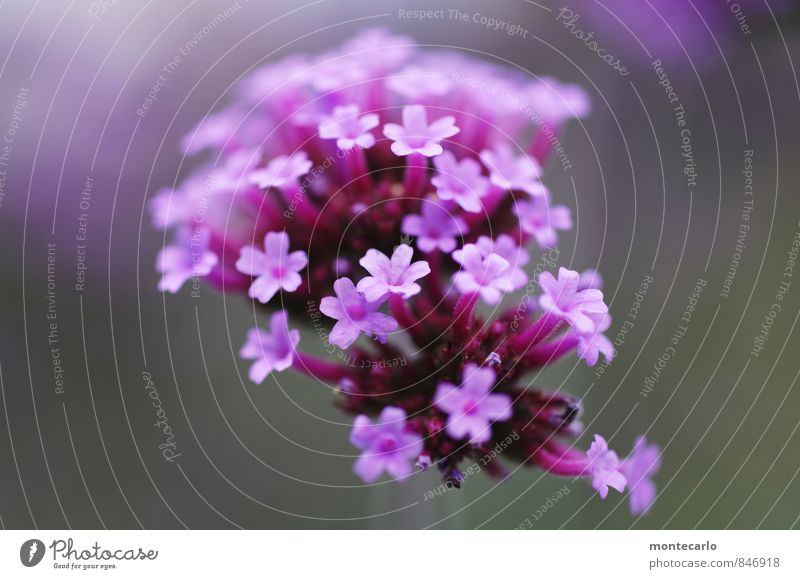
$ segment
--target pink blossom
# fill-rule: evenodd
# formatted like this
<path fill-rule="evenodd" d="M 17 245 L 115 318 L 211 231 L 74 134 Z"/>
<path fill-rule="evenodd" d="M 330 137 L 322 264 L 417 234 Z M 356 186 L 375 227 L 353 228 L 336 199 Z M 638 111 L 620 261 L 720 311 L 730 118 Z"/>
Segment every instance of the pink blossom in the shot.
<path fill-rule="evenodd" d="M 334 291 L 337 297 L 325 297 L 321 301 L 319 310 L 327 316 L 338 320 L 330 334 L 329 341 L 333 344 L 343 349 L 348 348 L 362 332 L 369 336 L 373 336 L 382 341 L 386 341 L 386 334 L 397 329 L 398 325 L 397 321 L 393 318 L 376 310 L 382 305 L 382 300 L 371 302 L 367 300 L 363 294 L 357 291 L 355 286 L 349 278 L 340 278 L 334 284 Z"/>
<path fill-rule="evenodd" d="M 289 236 L 284 232 L 267 232 L 264 241 L 265 253 L 250 246 L 242 248 L 236 267 L 239 272 L 256 277 L 250 287 L 248 294 L 251 298 L 257 299 L 262 303 L 266 303 L 281 289 L 288 292 L 292 292 L 298 289 L 302 282 L 299 272 L 306 267 L 308 260 L 305 252 L 300 250 L 289 253 Z"/>
<path fill-rule="evenodd" d="M 603 300 L 603 295 L 600 290 L 590 289 L 578 291 L 578 284 L 579 276 L 578 272 L 560 267 L 557 280 L 550 272 L 544 272 L 539 275 L 538 280 L 539 285 L 543 292 L 539 299 L 539 303 L 543 310 L 567 321 L 573 329 L 582 334 L 588 334 L 596 331 L 596 319 L 592 315 L 599 314 L 607 314 L 608 309 Z"/>
<path fill-rule="evenodd" d="M 491 150 L 483 150 L 480 154 L 481 160 L 490 172 L 491 183 L 504 190 L 521 190 L 535 197 L 545 195 L 548 189 L 540 182 L 542 170 L 537 160 L 526 154 L 515 154 L 514 149 L 507 143 L 501 143 Z"/>
<path fill-rule="evenodd" d="M 466 234 L 467 227 L 463 219 L 453 215 L 442 206 L 432 201 L 424 200 L 421 205 L 421 215 L 412 214 L 404 217 L 401 228 L 402 233 L 416 237 L 417 248 L 424 253 L 430 253 L 437 250 L 450 254 L 457 246 L 456 240 Z"/>
<path fill-rule="evenodd" d="M 518 246 L 512 237 L 506 234 L 501 234 L 494 240 L 487 236 L 480 236 L 475 244 L 485 258 L 492 253 L 498 255 L 504 259 L 510 264 L 505 274 L 512 292 L 526 285 L 528 281 L 528 277 L 522 267 L 528 263 L 529 257 L 526 250 Z"/>
<path fill-rule="evenodd" d="M 481 165 L 473 159 L 466 158 L 459 162 L 451 152 L 447 151 L 434 159 L 433 164 L 439 173 L 431 179 L 431 183 L 436 187 L 438 197 L 443 200 L 453 200 L 465 211 L 476 213 L 480 212 L 482 208 L 481 199 L 488 194 L 490 186 L 489 180 L 481 174 Z"/>
<path fill-rule="evenodd" d="M 551 77 L 543 77 L 538 81 L 532 83 L 525 91 L 526 99 L 534 112 L 546 122 L 552 125 L 557 125 L 571 118 L 585 118 L 591 110 L 591 104 L 588 96 L 584 90 L 577 85 L 563 83 Z"/>
<path fill-rule="evenodd" d="M 557 230 L 568 230 L 572 228 L 572 221 L 569 208 L 562 206 L 549 207 L 549 193 L 528 201 L 524 200 L 518 201 L 514 204 L 513 211 L 518 216 L 521 228 L 524 232 L 532 234 L 541 248 L 550 248 L 555 246 L 557 242 Z"/>
<path fill-rule="evenodd" d="M 409 66 L 387 79 L 386 86 L 397 93 L 413 101 L 418 101 L 425 98 L 440 96 L 446 93 L 450 88 L 452 83 L 447 77 L 438 72 L 418 66 Z"/>
<path fill-rule="evenodd" d="M 191 156 L 208 149 L 221 149 L 227 152 L 231 152 L 256 146 L 260 143 L 264 133 L 273 129 L 272 122 L 261 114 L 254 114 L 250 107 L 236 106 L 222 111 L 206 116 L 187 134 L 181 140 L 181 148 L 184 153 Z"/>
<path fill-rule="evenodd" d="M 334 107 L 331 116 L 324 117 L 319 124 L 319 134 L 322 139 L 336 139 L 337 147 L 344 150 L 349 150 L 357 146 L 363 149 L 368 149 L 374 145 L 376 139 L 369 131 L 379 125 L 379 118 L 377 114 L 372 113 L 359 116 L 359 107 L 355 105 Z"/>
<path fill-rule="evenodd" d="M 308 84 L 311 70 L 311 62 L 307 57 L 298 55 L 291 55 L 280 60 L 263 65 L 257 69 L 237 86 L 236 92 L 245 102 L 255 104 L 264 104 L 265 100 L 278 100 L 285 94 L 293 93 Z"/>
<path fill-rule="evenodd" d="M 466 244 L 462 249 L 454 251 L 452 255 L 454 260 L 461 265 L 461 269 L 453 275 L 453 282 L 458 291 L 464 294 L 477 292 L 487 304 L 496 305 L 501 299 L 504 292 L 514 291 L 509 275 L 510 262 L 495 253 L 491 253 L 484 257 L 478 247 L 474 244 Z"/>
<path fill-rule="evenodd" d="M 656 445 L 648 445 L 644 435 L 637 437 L 631 454 L 623 461 L 621 469 L 628 481 L 630 506 L 631 513 L 635 515 L 645 514 L 650 508 L 656 499 L 656 487 L 651 477 L 657 473 L 660 468 L 661 463 L 660 448 Z"/>
<path fill-rule="evenodd" d="M 610 326 L 611 322 L 611 317 L 607 314 L 589 314 L 590 319 L 594 322 L 595 329 L 587 333 L 577 333 L 578 339 L 577 351 L 578 357 L 586 361 L 587 365 L 594 366 L 598 361 L 600 352 L 602 353 L 607 363 L 612 361 L 615 356 L 615 350 L 613 344 L 604 333 Z"/>
<path fill-rule="evenodd" d="M 281 310 L 271 315 L 270 322 L 270 334 L 256 327 L 249 330 L 247 340 L 240 352 L 240 356 L 246 360 L 255 360 L 249 371 L 249 377 L 254 383 L 261 384 L 268 374 L 274 371 L 280 372 L 291 367 L 294 357 L 294 353 L 300 339 L 299 330 L 288 330 L 288 312 Z"/>
<path fill-rule="evenodd" d="M 595 269 L 591 268 L 581 271 L 578 286 L 578 290 L 587 289 L 602 289 L 603 285 L 603 278 Z"/>
<path fill-rule="evenodd" d="M 158 285 L 158 290 L 173 293 L 178 292 L 185 282 L 191 278 L 205 276 L 209 274 L 219 261 L 217 255 L 208 249 L 209 232 L 204 229 L 195 231 L 193 236 L 191 229 L 179 230 L 176 239 L 176 243 L 162 248 L 157 257 L 156 269 L 163 274 Z"/>
<path fill-rule="evenodd" d="M 382 298 L 389 294 L 397 294 L 406 299 L 419 293 L 422 288 L 415 281 L 429 274 L 431 269 L 426 261 L 418 261 L 412 264 L 413 249 L 409 245 L 401 244 L 394 249 L 391 259 L 381 252 L 375 249 L 369 249 L 366 254 L 359 262 L 372 275 L 359 280 L 357 287 L 358 291 L 363 292 L 367 300 L 373 302 Z"/>
<path fill-rule="evenodd" d="M 364 482 L 373 483 L 385 471 L 395 479 L 402 480 L 408 477 L 413 471 L 412 462 L 419 457 L 423 449 L 422 440 L 420 436 L 408 430 L 405 410 L 396 407 L 388 406 L 383 409 L 377 422 L 374 425 L 366 415 L 356 416 L 350 436 L 351 443 L 363 451 L 354 464 L 354 471 Z"/>
<path fill-rule="evenodd" d="M 192 221 L 196 212 L 199 193 L 209 189 L 208 184 L 204 184 L 209 177 L 206 171 L 198 171 L 188 176 L 186 180 L 178 187 L 174 189 L 169 187 L 160 189 L 148 202 L 148 209 L 151 215 L 151 221 L 156 228 L 164 230 L 182 224 L 188 223 Z"/>
<path fill-rule="evenodd" d="M 384 135 L 393 141 L 391 148 L 394 153 L 399 156 L 405 156 L 416 152 L 430 158 L 439 155 L 444 151 L 439 142 L 453 136 L 461 130 L 455 126 L 455 119 L 451 116 L 445 116 L 428 125 L 428 117 L 425 107 L 420 105 L 410 105 L 404 107 L 402 111 L 403 125 L 391 123 L 385 125 L 383 131 Z"/>
<path fill-rule="evenodd" d="M 468 438 L 471 444 L 478 444 L 486 442 L 491 438 L 491 422 L 510 420 L 512 413 L 511 398 L 505 394 L 494 394 L 490 393 L 496 381 L 495 371 L 490 368 L 482 368 L 475 364 L 468 364 L 464 366 L 460 388 L 448 382 L 442 382 L 438 385 L 433 402 L 436 407 L 448 414 L 446 429 L 447 435 L 456 440 Z"/>
<path fill-rule="evenodd" d="M 181 150 L 188 155 L 193 155 L 202 151 L 207 148 L 216 147 L 225 143 L 233 134 L 241 119 L 232 114 L 233 111 L 222 111 L 206 117 L 189 133 L 181 139 Z"/>
<path fill-rule="evenodd" d="M 606 440 L 602 436 L 595 434 L 594 440 L 586 454 L 588 461 L 587 468 L 592 477 L 593 488 L 597 491 L 602 499 L 607 498 L 609 486 L 620 492 L 624 492 L 627 480 L 620 470 L 620 461 L 616 453 L 608 448 Z"/>
<path fill-rule="evenodd" d="M 356 86 L 369 80 L 369 67 L 362 66 L 359 58 L 342 51 L 336 51 L 323 54 L 316 62 L 310 78 L 311 85 L 314 89 L 323 93 L 331 93 L 339 91 L 345 92 L 349 87 Z"/>
<path fill-rule="evenodd" d="M 309 172 L 313 165 L 304 151 L 300 151 L 288 156 L 284 155 L 278 156 L 271 160 L 265 168 L 253 170 L 250 174 L 250 181 L 262 189 L 273 187 L 280 188 L 289 185 L 297 185 L 300 177 Z"/>
<path fill-rule="evenodd" d="M 194 216 L 196 205 L 194 197 L 190 192 L 195 187 L 201 187 L 199 178 L 195 183 L 190 176 L 189 180 L 178 189 L 167 187 L 160 189 L 147 204 L 153 226 L 159 229 L 166 229 L 191 220 Z"/>

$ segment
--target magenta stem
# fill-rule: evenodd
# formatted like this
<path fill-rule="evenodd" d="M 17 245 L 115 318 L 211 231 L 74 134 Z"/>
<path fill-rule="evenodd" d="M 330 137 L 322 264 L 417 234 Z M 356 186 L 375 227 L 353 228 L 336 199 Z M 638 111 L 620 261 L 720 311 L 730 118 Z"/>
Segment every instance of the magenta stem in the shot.
<path fill-rule="evenodd" d="M 408 329 L 415 325 L 416 321 L 402 296 L 398 294 L 392 294 L 390 297 L 390 308 L 393 316 L 403 328 Z"/>
<path fill-rule="evenodd" d="M 539 129 L 533 137 L 531 143 L 529 150 L 529 154 L 538 160 L 541 165 L 544 166 L 553 151 L 553 146 L 545 131 Z M 554 134 L 558 136 L 560 132 L 560 127 L 550 126 Z"/>
<path fill-rule="evenodd" d="M 302 189 L 297 183 L 292 185 L 287 185 L 281 188 L 284 199 L 288 206 L 285 215 L 296 215 L 301 220 L 311 225 L 315 224 L 319 216 L 319 212 L 308 197 L 307 192 Z"/>
<path fill-rule="evenodd" d="M 493 185 L 488 193 L 483 200 L 483 205 L 489 217 L 491 216 L 498 206 L 505 198 L 508 192 L 508 191 Z"/>
<path fill-rule="evenodd" d="M 361 147 L 356 146 L 348 152 L 348 158 L 347 165 L 351 175 L 347 175 L 347 180 L 351 182 L 351 186 L 358 192 L 362 194 L 366 194 L 370 192 L 372 186 L 370 177 L 367 173 L 368 171 L 365 153 Z"/>
<path fill-rule="evenodd" d="M 328 382 L 337 382 L 346 377 L 353 377 L 353 373 L 345 367 L 338 364 L 327 361 L 306 353 L 295 351 L 293 363 L 293 368 L 298 371 L 317 379 Z"/>
<path fill-rule="evenodd" d="M 554 361 L 569 353 L 574 350 L 578 343 L 578 337 L 574 334 L 570 333 L 559 338 L 548 342 L 540 343 L 528 351 L 524 356 L 526 362 L 533 365 L 543 365 Z"/>
<path fill-rule="evenodd" d="M 419 153 L 413 153 L 407 157 L 407 162 L 404 177 L 404 195 L 408 198 L 421 198 L 424 193 L 425 186 L 427 179 L 427 157 Z"/>
<path fill-rule="evenodd" d="M 514 341 L 514 346 L 522 348 L 526 351 L 533 346 L 546 339 L 557 327 L 561 322 L 561 318 L 550 313 L 546 313 L 538 319 L 528 328 L 521 333 Z"/>
<path fill-rule="evenodd" d="M 541 447 L 534 452 L 532 457 L 533 461 L 542 468 L 553 474 L 563 476 L 581 476 L 586 474 L 588 464 L 586 458 L 579 458 L 569 457 L 565 454 L 558 455 L 551 452 L 543 447 Z"/>
<path fill-rule="evenodd" d="M 470 230 L 483 222 L 490 222 L 493 214 L 497 208 L 507 195 L 508 191 L 494 185 L 493 184 L 490 190 L 482 199 L 484 209 L 477 213 L 467 213 L 463 216 Z"/>
<path fill-rule="evenodd" d="M 427 255 L 427 260 L 430 265 L 431 271 L 428 277 L 433 302 L 438 302 L 443 298 L 444 294 L 442 283 L 442 270 L 441 266 L 442 259 L 441 252 L 437 250 Z"/>

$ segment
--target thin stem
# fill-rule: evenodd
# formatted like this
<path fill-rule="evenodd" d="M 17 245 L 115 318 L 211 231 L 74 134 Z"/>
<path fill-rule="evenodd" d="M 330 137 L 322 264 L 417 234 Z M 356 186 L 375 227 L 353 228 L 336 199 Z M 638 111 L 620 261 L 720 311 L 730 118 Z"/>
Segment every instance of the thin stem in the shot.
<path fill-rule="evenodd" d="M 296 370 L 316 379 L 328 382 L 337 382 L 344 378 L 354 378 L 354 373 L 347 368 L 342 366 L 300 351 L 295 351 L 293 363 L 292 367 Z"/>
<path fill-rule="evenodd" d="M 398 294 L 392 294 L 389 299 L 390 305 L 390 310 L 393 316 L 403 328 L 409 332 L 412 338 L 418 344 L 425 344 L 425 331 L 419 323 L 417 323 L 417 319 L 411 311 L 403 296 Z"/>
<path fill-rule="evenodd" d="M 563 476 L 582 476 L 586 474 L 588 463 L 585 458 L 573 458 L 563 454 L 560 455 L 552 453 L 548 448 L 540 447 L 532 454 L 532 460 L 538 465 L 552 474 Z"/>
<path fill-rule="evenodd" d="M 485 221 L 490 222 L 493 214 L 502 201 L 504 200 L 508 192 L 504 189 L 493 185 L 487 195 L 482 198 L 483 210 L 477 213 L 467 213 L 463 216 L 470 230 Z"/>
<path fill-rule="evenodd" d="M 543 167 L 553 152 L 553 146 L 551 141 L 546 132 L 540 128 L 533 137 L 529 149 L 529 154 L 538 160 Z M 560 127 L 551 127 L 553 130 L 553 134 L 559 135 L 560 131 Z"/>
<path fill-rule="evenodd" d="M 419 153 L 413 153 L 407 157 L 407 162 L 404 177 L 404 196 L 408 198 L 421 198 L 425 191 L 424 190 L 427 179 L 427 158 L 423 155 Z"/>
<path fill-rule="evenodd" d="M 402 296 L 398 294 L 392 294 L 389 299 L 391 312 L 393 316 L 404 329 L 408 329 L 415 325 L 416 321 Z"/>
<path fill-rule="evenodd" d="M 284 199 L 288 206 L 286 216 L 291 215 L 296 213 L 301 220 L 311 225 L 315 224 L 319 215 L 319 211 L 308 197 L 307 192 L 302 189 L 297 183 L 293 185 L 287 185 L 281 188 Z"/>
<path fill-rule="evenodd" d="M 573 351 L 579 341 L 577 335 L 570 333 L 559 338 L 545 343 L 540 343 L 528 351 L 524 356 L 525 362 L 532 365 L 542 365 L 552 362 Z"/>
<path fill-rule="evenodd" d="M 491 188 L 489 193 L 484 197 L 483 204 L 485 210 L 490 218 L 502 201 L 506 198 L 508 191 L 494 185 Z"/>
<path fill-rule="evenodd" d="M 431 271 L 428 277 L 429 286 L 431 291 L 433 301 L 438 302 L 443 298 L 444 294 L 442 283 L 442 259 L 441 252 L 436 250 L 428 254 L 427 260 L 430 266 Z"/>
<path fill-rule="evenodd" d="M 514 339 L 514 345 L 526 351 L 533 346 L 546 339 L 559 325 L 562 321 L 561 318 L 550 313 L 546 313 L 538 319 L 528 328 L 521 333 L 518 337 Z"/>
<path fill-rule="evenodd" d="M 365 153 L 362 147 L 356 146 L 348 152 L 347 170 L 351 173 L 345 177 L 351 182 L 351 186 L 358 192 L 362 194 L 366 194 L 370 192 L 372 186 L 370 177 L 367 173 L 368 171 Z"/>

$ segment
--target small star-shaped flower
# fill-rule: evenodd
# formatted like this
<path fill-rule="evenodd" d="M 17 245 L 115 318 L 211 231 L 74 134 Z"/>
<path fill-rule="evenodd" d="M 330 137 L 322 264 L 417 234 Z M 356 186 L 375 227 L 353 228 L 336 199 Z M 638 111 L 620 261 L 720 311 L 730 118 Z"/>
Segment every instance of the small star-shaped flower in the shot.
<path fill-rule="evenodd" d="M 404 106 L 402 113 L 403 125 L 391 123 L 386 124 L 383 131 L 385 136 L 393 141 L 391 148 L 394 153 L 399 156 L 406 156 L 417 152 L 427 157 L 434 157 L 444 152 L 440 142 L 460 132 L 459 128 L 455 126 L 455 120 L 453 116 L 445 116 L 429 124 L 425 107 L 420 105 Z"/>
<path fill-rule="evenodd" d="M 412 297 L 421 291 L 421 287 L 415 281 L 430 273 L 430 265 L 425 261 L 418 261 L 412 264 L 413 249 L 408 245 L 403 244 L 397 247 L 390 258 L 376 249 L 370 249 L 359 262 L 372 275 L 359 280 L 357 287 L 358 291 L 363 292 L 368 301 L 373 302 L 382 298 L 388 294 L 398 294 L 406 298 Z"/>

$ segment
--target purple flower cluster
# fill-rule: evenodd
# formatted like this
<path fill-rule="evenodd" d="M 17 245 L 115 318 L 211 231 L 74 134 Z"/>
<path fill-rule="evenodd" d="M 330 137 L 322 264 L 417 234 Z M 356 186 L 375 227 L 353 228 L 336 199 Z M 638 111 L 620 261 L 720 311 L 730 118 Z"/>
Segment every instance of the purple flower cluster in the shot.
<path fill-rule="evenodd" d="M 547 78 L 535 79 L 457 53 L 420 51 L 410 39 L 373 29 L 357 35 L 342 47 L 317 57 L 291 57 L 258 69 L 238 85 L 229 107 L 203 120 L 181 143 L 186 154 L 213 153 L 179 187 L 160 191 L 150 205 L 154 225 L 176 235 L 158 258 L 162 290 L 176 292 L 189 278 L 202 278 L 224 290 L 242 292 L 272 312 L 269 332 L 253 327 L 240 355 L 251 362 L 250 379 L 257 383 L 290 367 L 338 386 L 340 408 L 355 416 L 350 440 L 361 452 L 353 471 L 369 484 L 385 473 L 398 480 L 435 464 L 446 478 L 457 478 L 462 460 L 484 456 L 494 443 L 515 434 L 503 457 L 559 475 L 585 477 L 604 499 L 610 489 L 630 491 L 632 512 L 645 513 L 657 494 L 651 478 L 659 466 L 659 450 L 640 437 L 630 457 L 621 460 L 598 434 L 585 454 L 566 441 L 580 434 L 580 402 L 567 394 L 531 388 L 522 377 L 573 352 L 590 365 L 614 356 L 613 346 L 604 333 L 612 323 L 601 290 L 602 280 L 595 270 L 544 272 L 531 282 L 525 268 L 531 251 L 556 245 L 557 232 L 572 229 L 570 208 L 551 204 L 552 194 L 541 180 L 551 141 L 569 119 L 589 113 L 589 98 L 580 88 Z M 325 339 L 359 363 L 344 365 L 297 350 L 300 333 L 289 324 L 319 320 L 322 315 L 333 323 Z M 516 96 L 515 106 L 490 96 L 498 91 Z M 499 477 L 505 472 L 497 460 L 486 470 Z M 381 361 L 407 359 L 402 368 Z M 513 294 L 528 286 L 526 296 L 513 300 Z"/>

